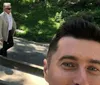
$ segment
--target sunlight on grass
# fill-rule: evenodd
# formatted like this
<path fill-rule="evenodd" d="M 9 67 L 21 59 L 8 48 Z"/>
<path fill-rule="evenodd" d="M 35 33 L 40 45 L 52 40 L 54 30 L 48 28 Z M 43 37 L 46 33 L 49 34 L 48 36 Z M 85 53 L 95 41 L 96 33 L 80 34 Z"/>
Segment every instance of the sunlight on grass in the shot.
<path fill-rule="evenodd" d="M 25 15 L 23 16 L 26 18 L 29 16 Z"/>
<path fill-rule="evenodd" d="M 32 1 L 35 2 L 35 0 Z"/>
<path fill-rule="evenodd" d="M 60 23 L 62 20 L 60 22 L 56 22 L 54 17 L 50 18 L 52 17 L 49 17 L 49 21 L 53 23 L 53 25 L 52 26 L 57 29 L 59 28 L 60 24 Z"/>
<path fill-rule="evenodd" d="M 29 2 L 35 1 L 33 0 L 23 0 L 22 2 L 24 3 Z"/>
<path fill-rule="evenodd" d="M 28 32 L 28 28 L 26 26 L 22 25 L 20 26 L 20 30 L 25 31 L 21 34 L 26 34 Z"/>
<path fill-rule="evenodd" d="M 49 8 L 51 7 L 51 4 L 46 0 L 45 1 L 46 7 Z"/>
<path fill-rule="evenodd" d="M 43 33 L 43 31 L 38 31 L 38 33 L 39 35 Z"/>
<path fill-rule="evenodd" d="M 43 20 L 39 20 L 38 23 L 42 25 L 43 23 L 44 25 L 44 21 Z"/>
<path fill-rule="evenodd" d="M 60 23 L 55 23 L 56 28 L 58 29 L 60 27 Z"/>
<path fill-rule="evenodd" d="M 55 21 L 55 19 L 56 18 L 52 17 L 47 18 L 50 20 L 48 21 Z"/>
<path fill-rule="evenodd" d="M 56 12 L 55 19 L 56 21 L 60 22 L 62 18 L 62 11 L 60 12 Z"/>

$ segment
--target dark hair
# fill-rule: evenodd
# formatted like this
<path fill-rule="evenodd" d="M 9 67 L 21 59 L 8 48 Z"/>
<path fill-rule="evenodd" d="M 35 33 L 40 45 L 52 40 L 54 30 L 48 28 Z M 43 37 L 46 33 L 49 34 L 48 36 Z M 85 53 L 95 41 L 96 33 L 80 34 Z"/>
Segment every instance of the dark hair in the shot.
<path fill-rule="evenodd" d="M 68 21 L 68 22 L 63 23 L 61 27 L 59 28 L 61 29 L 58 29 L 56 36 L 53 38 L 50 44 L 49 49 L 47 55 L 47 59 L 50 64 L 50 60 L 52 59 L 50 59 L 53 53 L 57 50 L 58 42 L 62 37 L 69 36 L 79 39 L 93 40 L 99 42 L 100 42 L 100 31 L 99 27 L 86 20 L 78 18 L 77 19 L 73 19 Z"/>

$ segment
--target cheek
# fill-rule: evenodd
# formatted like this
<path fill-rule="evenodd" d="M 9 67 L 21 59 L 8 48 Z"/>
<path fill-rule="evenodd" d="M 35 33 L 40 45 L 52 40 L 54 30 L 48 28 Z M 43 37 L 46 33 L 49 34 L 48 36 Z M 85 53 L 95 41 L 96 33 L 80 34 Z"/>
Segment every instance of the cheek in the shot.
<path fill-rule="evenodd" d="M 100 76 L 98 77 L 99 76 L 92 77 L 94 76 L 89 76 L 89 85 L 100 85 Z"/>
<path fill-rule="evenodd" d="M 60 69 L 56 68 L 52 68 L 48 73 L 49 78 L 48 76 L 48 78 L 50 85 L 70 85 L 72 82 L 72 74 L 69 73 Z"/>

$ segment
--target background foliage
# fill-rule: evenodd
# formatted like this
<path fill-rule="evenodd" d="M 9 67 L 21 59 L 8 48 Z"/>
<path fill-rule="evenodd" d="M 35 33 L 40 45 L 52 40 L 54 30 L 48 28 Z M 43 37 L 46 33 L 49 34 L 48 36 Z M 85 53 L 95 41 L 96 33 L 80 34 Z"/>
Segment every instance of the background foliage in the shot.
<path fill-rule="evenodd" d="M 35 41 L 40 42 L 50 42 L 51 39 L 54 35 L 56 31 L 59 27 L 61 23 L 65 20 L 67 20 L 71 18 L 71 17 L 75 17 L 75 16 L 79 17 L 79 16 L 94 22 L 94 23 L 98 23 L 96 24 L 100 25 L 100 0 L 1 0 L 0 3 L 0 12 L 2 12 L 2 4 L 5 2 L 11 2 L 12 4 L 12 12 L 15 19 L 17 23 L 17 29 L 22 31 L 18 31 L 15 36 L 20 37 L 26 38 L 26 39 Z"/>

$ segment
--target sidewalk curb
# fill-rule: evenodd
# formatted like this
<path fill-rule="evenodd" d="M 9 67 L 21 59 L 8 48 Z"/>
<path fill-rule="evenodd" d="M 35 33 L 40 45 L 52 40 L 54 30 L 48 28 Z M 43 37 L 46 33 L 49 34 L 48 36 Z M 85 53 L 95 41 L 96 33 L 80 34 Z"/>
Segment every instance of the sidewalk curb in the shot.
<path fill-rule="evenodd" d="M 25 72 L 31 74 L 39 75 L 39 76 L 43 77 L 43 67 L 37 65 L 31 64 L 24 62 L 22 62 L 11 59 L 6 58 L 2 56 L 0 56 L 0 65 L 13 69 Z"/>

